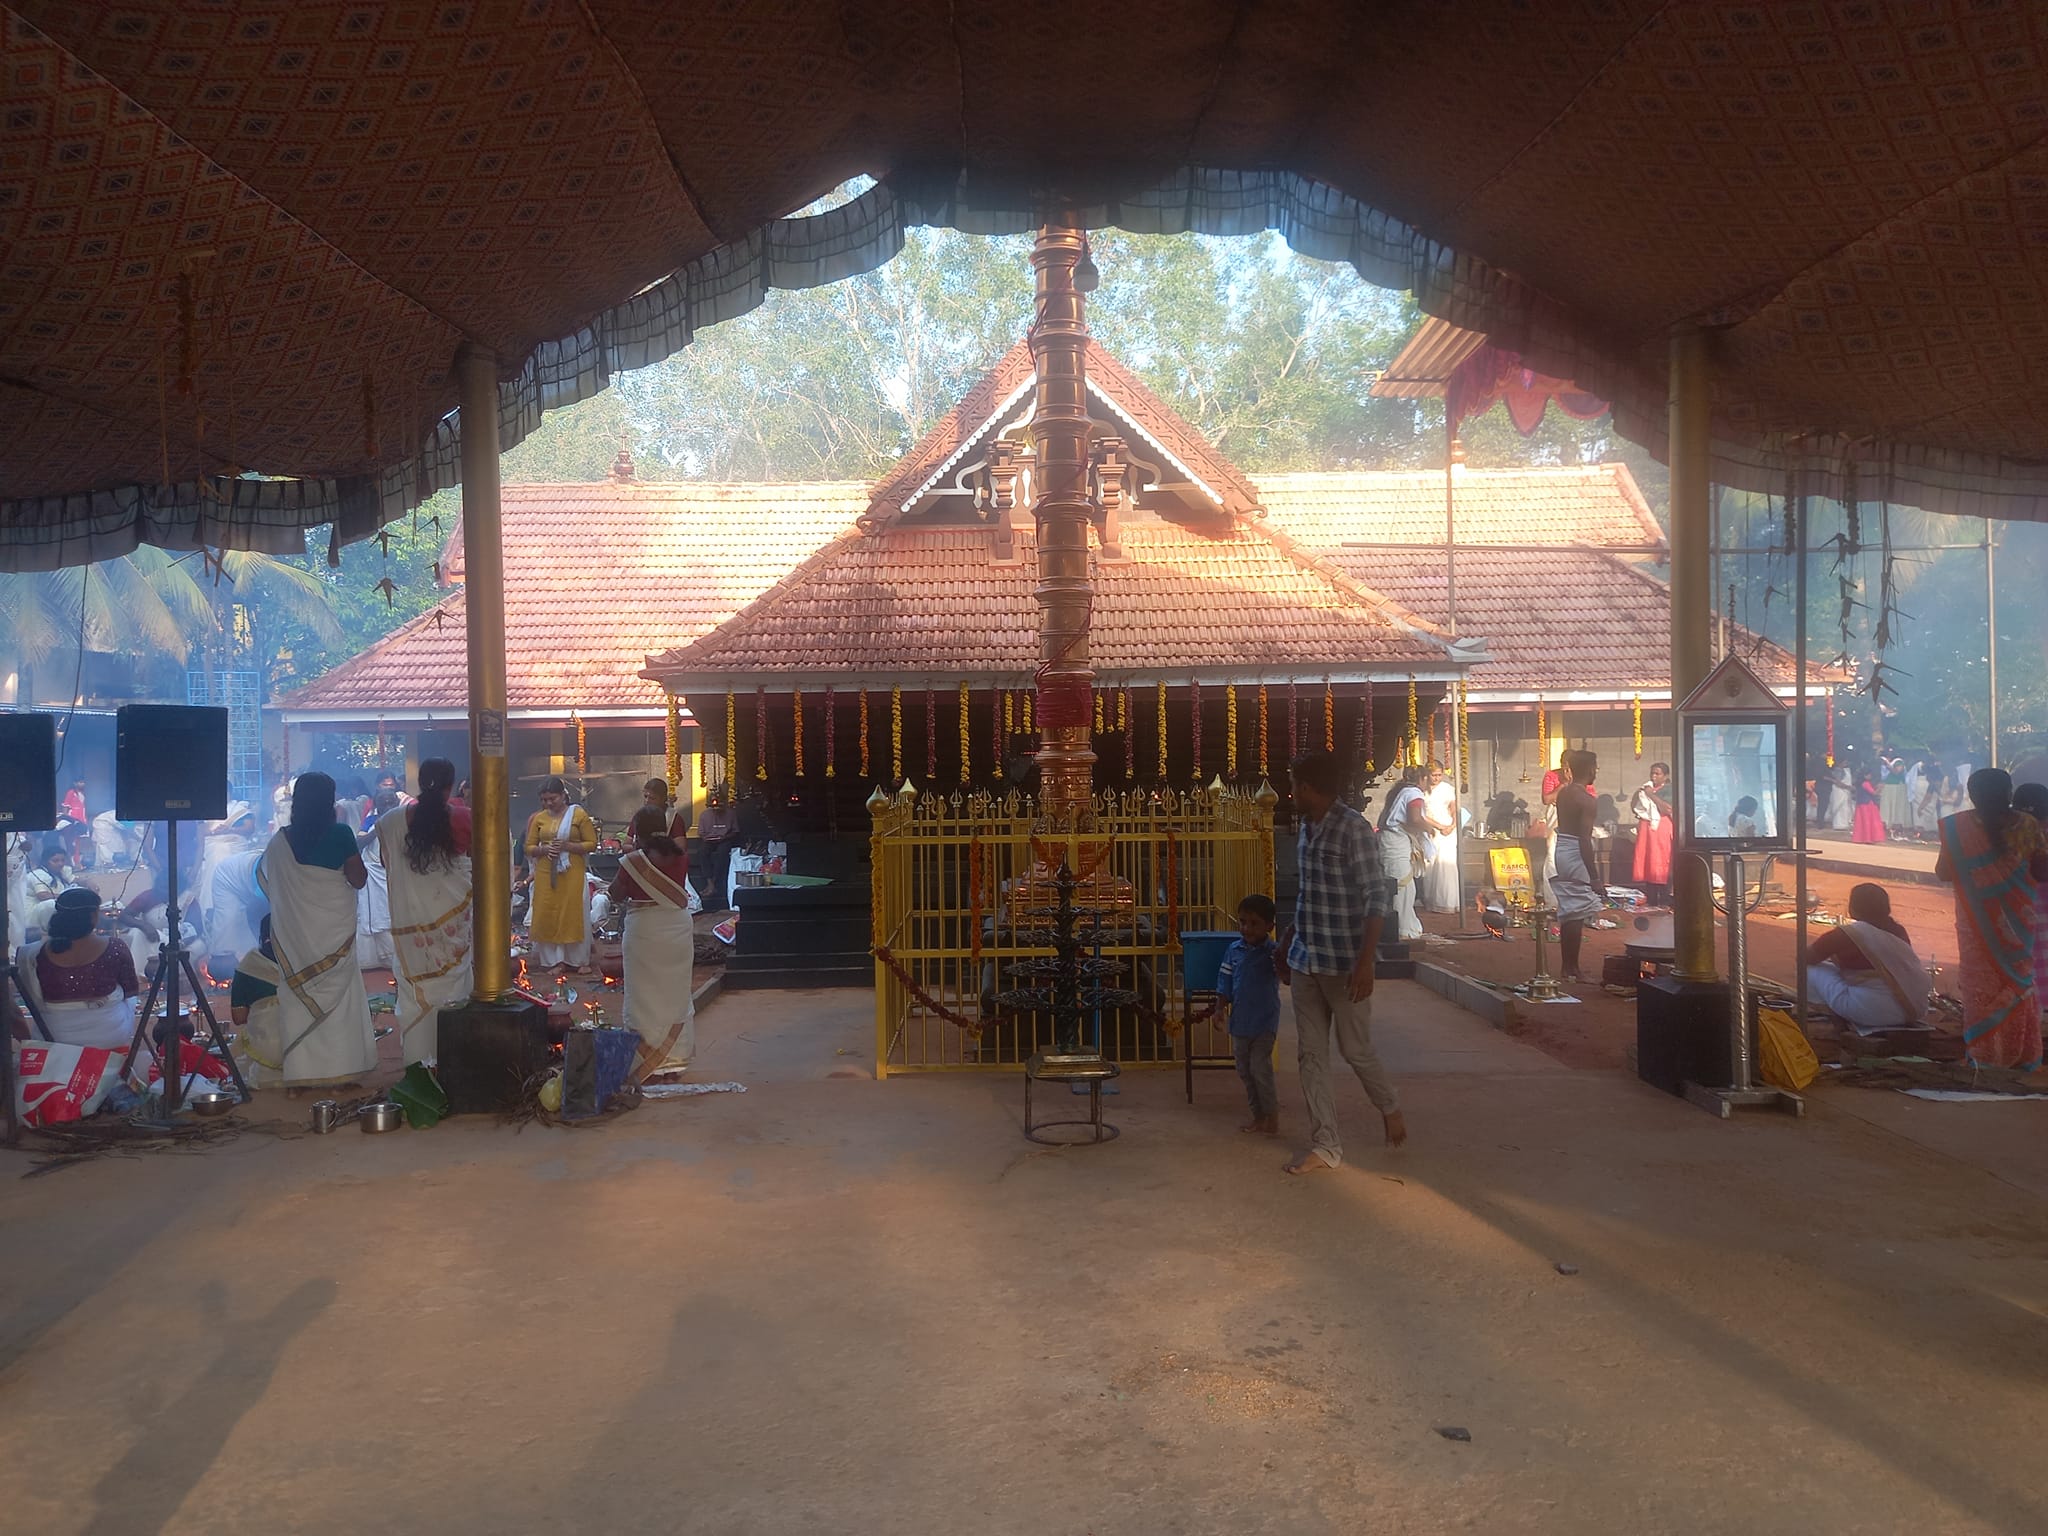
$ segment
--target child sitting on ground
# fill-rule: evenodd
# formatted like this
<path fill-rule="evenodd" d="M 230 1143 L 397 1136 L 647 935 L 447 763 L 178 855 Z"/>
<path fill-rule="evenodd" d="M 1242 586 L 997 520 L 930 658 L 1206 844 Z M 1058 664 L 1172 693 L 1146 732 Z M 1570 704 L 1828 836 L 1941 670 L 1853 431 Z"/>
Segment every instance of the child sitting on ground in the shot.
<path fill-rule="evenodd" d="M 1220 1000 L 1229 1007 L 1229 1026 L 1237 1072 L 1246 1092 L 1252 1118 L 1240 1131 L 1278 1135 L 1278 1107 L 1274 1073 L 1274 1054 L 1279 1016 L 1279 949 L 1272 936 L 1276 910 L 1271 897 L 1252 893 L 1240 902 L 1237 915 L 1240 938 L 1231 944 L 1222 961 L 1216 988 Z"/>

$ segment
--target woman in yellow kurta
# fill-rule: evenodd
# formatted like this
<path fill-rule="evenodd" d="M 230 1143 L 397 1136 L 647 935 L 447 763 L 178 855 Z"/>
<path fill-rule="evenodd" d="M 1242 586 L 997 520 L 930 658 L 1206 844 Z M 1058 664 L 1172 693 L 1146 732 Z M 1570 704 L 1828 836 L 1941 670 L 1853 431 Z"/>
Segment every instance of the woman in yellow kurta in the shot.
<path fill-rule="evenodd" d="M 547 780 L 541 791 L 542 809 L 531 816 L 525 830 L 526 873 L 533 883 L 528 926 L 535 961 L 540 967 L 579 970 L 587 967 L 590 945 L 587 885 L 587 856 L 598 847 L 595 825 L 581 807 L 569 803 L 563 781 L 558 777 Z"/>

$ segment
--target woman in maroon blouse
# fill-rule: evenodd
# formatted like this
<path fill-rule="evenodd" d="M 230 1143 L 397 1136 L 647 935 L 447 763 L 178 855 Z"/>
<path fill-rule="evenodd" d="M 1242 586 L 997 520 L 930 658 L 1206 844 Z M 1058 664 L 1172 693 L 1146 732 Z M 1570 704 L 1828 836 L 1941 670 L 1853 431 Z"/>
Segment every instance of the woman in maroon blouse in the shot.
<path fill-rule="evenodd" d="M 134 1001 L 140 985 L 128 947 L 95 932 L 101 907 L 95 891 L 75 886 L 58 896 L 41 944 L 24 947 L 18 956 L 20 983 L 42 1016 L 54 1041 L 89 1047 L 125 1048 L 134 1031 Z M 15 1020 L 16 1033 L 24 1032 L 22 1022 Z"/>

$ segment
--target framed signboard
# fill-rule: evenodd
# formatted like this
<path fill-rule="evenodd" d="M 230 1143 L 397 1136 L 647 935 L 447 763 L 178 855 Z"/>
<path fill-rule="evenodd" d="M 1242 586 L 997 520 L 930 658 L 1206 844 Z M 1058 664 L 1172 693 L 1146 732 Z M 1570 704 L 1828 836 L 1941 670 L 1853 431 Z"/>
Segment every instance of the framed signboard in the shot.
<path fill-rule="evenodd" d="M 1782 849 L 1790 845 L 1793 821 L 1788 707 L 1739 658 L 1727 657 L 1677 709 L 1681 767 L 1678 834 L 1683 845 L 1704 853 Z"/>

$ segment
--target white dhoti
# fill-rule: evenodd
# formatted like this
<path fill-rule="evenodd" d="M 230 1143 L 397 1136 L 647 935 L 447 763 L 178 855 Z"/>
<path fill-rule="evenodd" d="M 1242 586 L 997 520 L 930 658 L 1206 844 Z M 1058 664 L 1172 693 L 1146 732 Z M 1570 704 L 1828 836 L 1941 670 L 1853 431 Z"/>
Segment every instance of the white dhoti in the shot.
<path fill-rule="evenodd" d="M 638 1077 L 688 1064 L 694 1053 L 694 1007 L 692 997 L 695 931 L 687 893 L 666 876 L 638 849 L 621 861 L 639 887 L 653 899 L 628 905 L 624 927 L 625 1023 L 642 1037 Z"/>
<path fill-rule="evenodd" d="M 1551 840 L 1554 852 L 1555 872 L 1550 882 L 1552 896 L 1559 921 L 1585 921 L 1596 917 L 1605 906 L 1605 892 L 1595 882 L 1585 862 L 1577 836 L 1554 836 Z"/>

